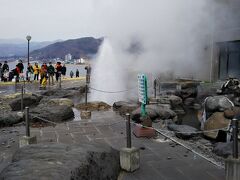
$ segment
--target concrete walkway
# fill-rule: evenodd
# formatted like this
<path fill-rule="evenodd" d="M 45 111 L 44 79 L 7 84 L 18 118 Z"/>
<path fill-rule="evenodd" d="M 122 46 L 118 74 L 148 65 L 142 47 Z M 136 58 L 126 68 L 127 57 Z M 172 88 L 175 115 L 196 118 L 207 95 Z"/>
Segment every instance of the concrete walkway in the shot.
<path fill-rule="evenodd" d="M 203 159 L 182 147 L 168 140 L 161 136 L 155 139 L 137 138 L 132 136 L 132 145 L 141 149 L 140 154 L 140 169 L 132 173 L 121 172 L 119 179 L 152 180 L 201 180 L 224 180 L 224 169 L 221 169 Z M 99 142 L 106 143 L 117 149 L 119 149 L 126 146 L 125 127 L 125 121 L 122 117 L 111 111 L 105 112 L 93 112 L 91 120 L 80 120 L 79 116 L 75 117 L 76 121 L 59 124 L 55 127 L 35 128 L 31 128 L 31 134 L 37 136 L 38 143 L 53 142 L 51 143 L 81 144 L 84 142 L 94 141 Z M 25 128 L 23 125 L 18 127 L 0 129 L 0 170 L 7 166 L 11 159 L 12 153 L 18 149 L 18 140 L 20 136 L 24 135 Z"/>

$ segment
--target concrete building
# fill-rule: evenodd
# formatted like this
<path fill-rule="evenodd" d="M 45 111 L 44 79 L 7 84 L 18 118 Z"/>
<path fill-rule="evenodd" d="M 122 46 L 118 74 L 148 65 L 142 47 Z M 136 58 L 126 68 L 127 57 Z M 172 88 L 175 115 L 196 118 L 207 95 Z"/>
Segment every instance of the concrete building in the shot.
<path fill-rule="evenodd" d="M 69 52 L 69 54 L 65 55 L 65 61 L 71 61 L 72 60 L 72 56 Z"/>
<path fill-rule="evenodd" d="M 213 30 L 211 40 L 212 41 L 210 51 L 210 80 L 213 81 L 219 80 L 223 80 L 230 76 L 240 78 L 240 10 L 239 12 L 240 6 L 240 0 L 219 0 L 219 4 L 214 6 L 213 11 Z"/>

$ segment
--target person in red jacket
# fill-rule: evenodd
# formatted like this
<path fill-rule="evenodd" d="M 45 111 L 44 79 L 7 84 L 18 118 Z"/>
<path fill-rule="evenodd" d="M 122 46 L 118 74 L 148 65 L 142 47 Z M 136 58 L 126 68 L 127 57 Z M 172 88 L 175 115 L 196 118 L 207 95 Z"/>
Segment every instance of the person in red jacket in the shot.
<path fill-rule="evenodd" d="M 56 76 L 56 80 L 57 82 L 60 76 L 61 76 L 61 72 L 62 68 L 61 62 L 57 62 L 56 66 L 55 64 Z"/>
<path fill-rule="evenodd" d="M 19 68 L 17 64 L 15 70 L 16 76 L 16 80 L 15 78 L 16 82 L 19 82 L 19 76 L 21 72 L 20 68 Z"/>

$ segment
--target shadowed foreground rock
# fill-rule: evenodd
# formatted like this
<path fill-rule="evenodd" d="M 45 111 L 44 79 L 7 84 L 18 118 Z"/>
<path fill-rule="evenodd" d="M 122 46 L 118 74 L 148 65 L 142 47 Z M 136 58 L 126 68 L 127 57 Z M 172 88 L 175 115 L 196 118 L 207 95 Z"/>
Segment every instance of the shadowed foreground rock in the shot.
<path fill-rule="evenodd" d="M 4 180 L 13 179 L 36 180 L 40 179 L 63 180 L 74 180 L 76 179 L 81 180 L 85 179 L 98 180 L 112 180 L 117 179 L 120 170 L 119 163 L 119 152 L 106 145 L 94 144 L 83 144 L 76 146 L 77 145 L 54 144 L 39 144 L 25 147 L 18 150 L 13 157 L 12 163 L 6 168 L 2 171 L 0 175 L 0 179 L 6 179 Z"/>

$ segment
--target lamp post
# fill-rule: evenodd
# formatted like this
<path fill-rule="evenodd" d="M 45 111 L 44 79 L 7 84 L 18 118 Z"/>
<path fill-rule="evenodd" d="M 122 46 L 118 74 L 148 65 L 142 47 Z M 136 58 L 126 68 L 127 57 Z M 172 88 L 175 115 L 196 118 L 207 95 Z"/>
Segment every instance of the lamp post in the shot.
<path fill-rule="evenodd" d="M 28 64 L 29 62 L 29 45 L 31 38 L 31 36 L 29 35 L 27 36 L 26 37 L 26 38 L 28 42 Z"/>

